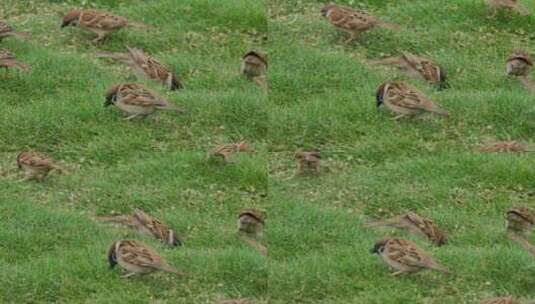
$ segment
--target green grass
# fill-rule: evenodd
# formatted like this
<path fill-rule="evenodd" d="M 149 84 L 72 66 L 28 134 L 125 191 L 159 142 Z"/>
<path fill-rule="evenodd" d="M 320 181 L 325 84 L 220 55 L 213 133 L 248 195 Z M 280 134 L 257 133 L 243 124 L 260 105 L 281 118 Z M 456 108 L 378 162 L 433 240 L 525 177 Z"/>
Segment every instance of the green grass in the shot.
<path fill-rule="evenodd" d="M 475 146 L 488 140 L 514 139 L 533 144 L 535 133 L 535 97 L 528 94 L 517 81 L 504 76 L 504 61 L 513 48 L 535 49 L 535 19 L 502 12 L 493 17 L 483 1 L 393 0 L 344 1 L 405 28 L 399 32 L 377 29 L 365 33 L 346 47 L 339 42 L 346 37 L 320 17 L 321 1 L 291 0 L 193 0 L 115 1 L 3 0 L 0 14 L 19 30 L 31 32 L 31 42 L 7 38 L 1 44 L 33 67 L 29 74 L 12 71 L 0 77 L 0 148 L 0 303 L 213 303 L 217 298 L 250 297 L 260 303 L 438 303 L 443 304 L 476 303 L 482 298 L 510 294 L 526 299 L 535 298 L 535 260 L 504 237 L 504 210 L 515 205 L 535 206 L 535 155 L 486 155 L 472 152 Z M 144 121 L 126 122 L 117 109 L 103 107 L 105 90 L 112 85 L 136 79 L 126 67 L 95 57 L 98 50 L 121 51 L 125 45 L 140 47 L 170 65 L 183 77 L 186 90 L 170 93 L 152 82 L 140 81 L 190 111 L 183 116 L 160 112 Z M 190 275 L 182 280 L 166 273 L 122 279 L 118 270 L 109 270 L 104 252 L 115 239 L 141 238 L 129 231 L 96 222 L 93 216 L 130 211 L 139 206 L 164 220 L 184 236 L 185 247 L 172 250 L 141 236 L 172 263 Z M 366 229 L 361 222 L 411 210 L 431 217 L 451 235 L 451 243 L 438 249 L 410 236 L 456 274 L 448 278 L 432 271 L 399 278 L 390 277 L 388 268 L 369 252 L 376 239 L 386 235 L 407 236 L 400 231 Z M 381 82 L 392 79 L 407 79 L 451 112 L 450 119 L 429 116 L 395 122 L 385 109 L 375 109 L 375 90 Z M 129 29 L 115 33 L 100 46 L 91 45 L 91 35 L 76 28 L 60 29 L 60 14 L 77 7 L 97 7 L 156 26 L 152 31 Z M 452 89 L 437 91 L 392 69 L 368 66 L 363 61 L 396 54 L 403 50 L 432 57 L 447 68 Z M 264 259 L 235 236 L 235 216 L 239 209 L 254 206 L 268 210 L 269 259 Z M 42 183 L 17 183 L 22 174 L 16 170 L 15 157 L 23 149 L 36 149 L 50 154 L 70 170 L 68 175 L 53 174 Z M 239 76 L 240 56 L 251 47 L 270 51 L 270 95 Z M 260 152 L 250 155 L 239 155 L 232 164 L 225 166 L 205 161 L 206 151 L 216 144 L 245 139 Z M 318 177 L 296 177 L 293 151 L 299 148 L 320 148 L 327 169 Z M 535 5 L 522 1 L 534 12 Z"/>

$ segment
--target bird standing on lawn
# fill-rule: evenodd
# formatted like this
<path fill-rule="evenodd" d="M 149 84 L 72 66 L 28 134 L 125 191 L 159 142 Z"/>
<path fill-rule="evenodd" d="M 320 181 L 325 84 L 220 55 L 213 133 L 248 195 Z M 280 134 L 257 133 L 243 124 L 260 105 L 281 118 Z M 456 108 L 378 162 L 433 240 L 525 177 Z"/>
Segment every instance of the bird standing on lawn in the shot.
<path fill-rule="evenodd" d="M 322 16 L 328 19 L 331 24 L 337 28 L 349 34 L 349 38 L 344 43 L 346 44 L 355 39 L 357 35 L 370 29 L 376 27 L 396 30 L 400 28 L 396 25 L 384 22 L 369 14 L 361 10 L 354 9 L 350 7 L 337 5 L 333 3 L 331 3 L 322 7 L 321 12 Z"/>

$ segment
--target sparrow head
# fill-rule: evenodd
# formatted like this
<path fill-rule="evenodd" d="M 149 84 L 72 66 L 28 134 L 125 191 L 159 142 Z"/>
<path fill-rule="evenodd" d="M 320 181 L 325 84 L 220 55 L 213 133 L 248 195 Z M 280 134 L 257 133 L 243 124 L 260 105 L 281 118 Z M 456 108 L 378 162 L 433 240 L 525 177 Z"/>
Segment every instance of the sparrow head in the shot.
<path fill-rule="evenodd" d="M 336 6 L 332 1 L 331 3 L 324 5 L 321 9 L 321 15 L 324 17 L 328 17 L 329 13 L 332 9 L 336 7 Z"/>
<path fill-rule="evenodd" d="M 178 79 L 174 73 L 170 73 L 169 78 L 169 84 L 170 90 L 174 91 L 175 90 L 183 89 L 184 88 L 182 84 Z"/>
<path fill-rule="evenodd" d="M 259 51 L 251 50 L 245 54 L 242 58 L 246 64 L 256 65 L 260 65 L 263 63 L 267 68 L 268 64 L 267 54 L 264 53 Z"/>
<path fill-rule="evenodd" d="M 384 99 L 384 95 L 387 87 L 387 83 L 382 83 L 377 90 L 376 95 L 376 105 L 378 109 L 383 103 Z"/>
<path fill-rule="evenodd" d="M 374 246 L 370 251 L 373 254 L 378 254 L 382 253 L 386 245 L 390 239 L 386 238 L 384 239 L 382 239 L 376 242 Z"/>
<path fill-rule="evenodd" d="M 447 79 L 447 73 L 445 69 L 441 67 L 438 67 L 439 81 L 439 83 L 438 90 L 442 90 L 447 89 L 451 87 L 448 82 Z"/>
<path fill-rule="evenodd" d="M 117 98 L 117 94 L 119 87 L 119 85 L 118 85 L 108 89 L 105 96 L 106 98 L 106 100 L 104 104 L 105 107 L 112 105 L 116 102 Z"/>
<path fill-rule="evenodd" d="M 71 11 L 70 11 L 64 16 L 62 25 L 61 26 L 62 28 L 68 26 L 77 26 L 79 22 L 80 12 L 81 11 L 73 10 Z"/>
<path fill-rule="evenodd" d="M 116 253 L 118 245 L 119 245 L 119 241 L 115 242 L 109 247 L 107 254 L 108 261 L 110 266 L 110 268 L 114 268 L 117 263 L 117 257 Z"/>
<path fill-rule="evenodd" d="M 22 168 L 21 160 L 26 153 L 27 152 L 22 152 L 18 154 L 17 157 L 17 165 L 19 169 L 23 169 Z"/>
<path fill-rule="evenodd" d="M 259 233 L 263 229 L 265 217 L 266 217 L 265 213 L 262 211 L 254 209 L 245 209 L 239 214 L 238 219 L 238 230 L 250 234 L 255 234 Z"/>
<path fill-rule="evenodd" d="M 181 241 L 177 236 L 174 231 L 175 230 L 170 229 L 169 232 L 168 244 L 173 247 L 182 246 L 182 242 Z"/>

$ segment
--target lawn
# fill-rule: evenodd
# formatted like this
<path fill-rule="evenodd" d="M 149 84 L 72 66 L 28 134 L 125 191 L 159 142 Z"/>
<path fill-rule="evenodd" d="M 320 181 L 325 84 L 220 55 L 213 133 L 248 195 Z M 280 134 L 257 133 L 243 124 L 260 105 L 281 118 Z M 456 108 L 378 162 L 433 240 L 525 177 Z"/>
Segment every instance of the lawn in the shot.
<path fill-rule="evenodd" d="M 213 303 L 218 299 L 248 297 L 259 303 L 382 303 L 478 303 L 479 299 L 510 294 L 526 300 L 535 298 L 535 259 L 504 237 L 506 209 L 519 205 L 535 207 L 535 154 L 486 154 L 473 152 L 482 141 L 515 139 L 535 146 L 535 100 L 516 79 L 505 77 L 505 60 L 515 47 L 535 51 L 535 16 L 523 17 L 507 12 L 492 13 L 481 0 L 396 0 L 338 1 L 368 11 L 382 19 L 402 26 L 400 32 L 374 28 L 347 45 L 340 43 L 346 37 L 319 15 L 323 2 L 308 0 L 128 0 L 2 0 L 0 17 L 32 36 L 29 41 L 13 38 L 0 42 L 33 68 L 28 74 L 12 70 L 0 76 L 0 148 L 0 303 Z M 189 274 L 183 278 L 161 273 L 123 279 L 119 270 L 109 270 L 105 251 L 114 240 L 137 238 L 157 249 L 170 263 Z M 162 111 L 144 120 L 125 121 L 117 108 L 103 106 L 107 88 L 120 82 L 139 81 L 189 111 L 185 116 Z M 396 278 L 371 250 L 376 240 L 388 234 L 411 239 L 452 270 L 453 276 L 428 271 Z M 384 80 L 406 79 L 451 112 L 449 119 L 429 115 L 396 121 L 385 108 L 375 109 L 375 91 Z M 126 66 L 95 56 L 100 50 L 122 52 L 127 45 L 142 48 L 173 68 L 183 79 L 185 90 L 169 92 L 154 82 L 139 80 Z M 92 35 L 77 28 L 60 28 L 62 15 L 71 8 L 100 8 L 155 27 L 148 30 L 130 28 L 119 31 L 99 45 L 91 44 Z M 129 212 L 140 207 L 167 222 L 184 238 L 184 246 L 172 250 L 149 238 L 140 237 L 129 230 L 97 222 L 95 216 Z M 451 88 L 440 92 L 393 69 L 369 65 L 365 61 L 394 55 L 404 50 L 433 58 L 447 69 Z M 392 229 L 368 229 L 362 224 L 369 219 L 387 217 L 411 210 L 432 218 L 449 233 L 451 242 L 436 249 L 423 240 Z M 264 258 L 235 235 L 237 211 L 248 206 L 267 210 L 266 239 L 269 245 L 269 258 Z M 68 169 L 68 174 L 53 173 L 43 182 L 18 182 L 22 177 L 14 162 L 18 152 L 29 149 L 46 152 Z M 240 76 L 241 56 L 249 49 L 269 51 L 269 94 Z M 218 144 L 246 140 L 255 147 L 258 153 L 237 155 L 229 165 L 206 161 L 206 152 Z M 295 149 L 321 149 L 324 167 L 319 177 L 296 176 Z M 523 1 L 534 13 L 535 4 Z"/>

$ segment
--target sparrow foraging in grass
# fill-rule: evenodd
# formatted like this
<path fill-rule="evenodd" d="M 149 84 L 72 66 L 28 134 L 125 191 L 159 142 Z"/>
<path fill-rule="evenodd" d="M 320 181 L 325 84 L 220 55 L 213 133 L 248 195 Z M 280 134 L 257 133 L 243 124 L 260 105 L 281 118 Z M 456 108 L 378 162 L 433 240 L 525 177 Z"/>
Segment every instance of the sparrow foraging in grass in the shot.
<path fill-rule="evenodd" d="M 507 230 L 512 232 L 519 233 L 523 235 L 527 235 L 532 231 L 535 224 L 535 212 L 527 207 L 516 207 L 508 210 L 506 214 L 507 222 Z"/>
<path fill-rule="evenodd" d="M 50 158 L 46 155 L 42 153 L 33 151 L 25 151 L 18 154 L 17 158 L 17 162 L 18 168 L 24 171 L 25 177 L 21 180 L 24 181 L 33 180 L 42 181 L 51 171 L 56 170 L 64 174 L 64 169 L 59 166 Z"/>
<path fill-rule="evenodd" d="M 509 153 L 507 152 L 516 153 L 528 152 L 527 147 L 523 144 L 513 140 L 514 141 L 497 141 L 491 142 L 481 145 L 478 149 L 479 152 L 498 153 Z"/>
<path fill-rule="evenodd" d="M 141 234 L 149 236 L 161 241 L 172 247 L 181 246 L 182 242 L 174 230 L 170 229 L 166 224 L 139 209 L 136 209 L 132 215 L 124 215 L 101 217 L 97 218 L 103 221 L 117 223 L 127 226 Z"/>
<path fill-rule="evenodd" d="M 168 110 L 180 113 L 185 113 L 184 109 L 175 106 L 158 95 L 153 91 L 140 84 L 130 83 L 123 84 L 117 85 L 108 90 L 106 94 L 106 101 L 103 106 L 115 105 L 129 116 L 124 119 L 129 120 L 138 117 L 144 118 L 158 110 Z"/>
<path fill-rule="evenodd" d="M 321 170 L 321 155 L 320 151 L 316 150 L 312 151 L 303 151 L 299 150 L 295 152 L 294 156 L 297 161 L 298 170 L 297 168 L 297 174 L 301 175 L 313 173 L 311 174 L 319 174 Z"/>
<path fill-rule="evenodd" d="M 439 65 L 430 59 L 412 54 L 408 52 L 403 52 L 401 56 L 397 56 L 378 60 L 369 61 L 368 63 L 382 65 L 393 66 L 402 70 L 412 77 L 422 79 L 433 85 L 437 86 L 439 90 L 445 89 L 450 87 L 447 81 L 446 71 Z"/>
<path fill-rule="evenodd" d="M 245 209 L 240 212 L 238 216 L 238 220 L 237 224 L 239 233 L 243 241 L 244 241 L 255 249 L 264 256 L 268 256 L 268 249 L 263 245 L 261 243 L 259 239 L 262 236 L 265 223 L 266 216 L 266 212 L 256 209 L 251 208 L 249 209 Z"/>
<path fill-rule="evenodd" d="M 376 93 L 376 103 L 378 108 L 383 104 L 390 110 L 399 115 L 394 118 L 396 120 L 406 116 L 412 116 L 426 112 L 430 112 L 445 116 L 449 116 L 449 113 L 441 108 L 416 88 L 402 81 L 391 81 L 381 84 Z"/>
<path fill-rule="evenodd" d="M 487 3 L 495 12 L 500 9 L 506 9 L 514 11 L 520 14 L 521 15 L 526 16 L 530 14 L 529 10 L 524 6 L 521 4 L 519 0 L 486 0 Z"/>
<path fill-rule="evenodd" d="M 529 240 L 529 236 L 532 231 L 535 224 L 535 212 L 527 207 L 516 207 L 508 210 L 506 214 L 507 222 L 507 237 L 512 241 L 519 245 L 535 257 L 535 245 L 531 244 Z"/>
<path fill-rule="evenodd" d="M 109 248 L 107 255 L 110 268 L 114 268 L 118 263 L 127 273 L 122 278 L 126 278 L 136 274 L 144 274 L 156 271 L 161 271 L 173 273 L 181 276 L 185 274 L 168 264 L 154 249 L 140 242 L 133 240 L 122 240 L 114 242 Z"/>
<path fill-rule="evenodd" d="M 20 32 L 16 32 L 13 27 L 12 28 L 9 24 L 2 20 L 0 20 L 0 43 L 4 38 L 11 37 L 17 37 L 25 39 L 29 38 L 27 37 L 29 36 L 25 33 Z"/>
<path fill-rule="evenodd" d="M 9 51 L 5 49 L 0 49 L 0 68 L 5 68 L 6 70 L 6 74 L 9 68 L 16 68 L 26 72 L 30 69 L 28 65 L 16 59 L 16 57 Z"/>
<path fill-rule="evenodd" d="M 142 23 L 130 21 L 123 17 L 115 15 L 105 11 L 97 10 L 70 10 L 64 17 L 61 27 L 72 26 L 78 26 L 97 35 L 97 37 L 91 42 L 96 43 L 101 41 L 113 32 L 117 31 L 128 26 L 146 29 L 151 27 Z"/>
<path fill-rule="evenodd" d="M 398 276 L 405 273 L 414 273 L 422 270 L 429 269 L 437 270 L 446 274 L 450 273 L 448 269 L 436 262 L 429 254 L 425 252 L 412 242 L 407 240 L 394 238 L 386 238 L 376 242 L 374 247 L 371 252 L 380 256 L 386 264 L 393 268 L 396 272 L 392 273 L 393 276 Z"/>
<path fill-rule="evenodd" d="M 240 212 L 238 216 L 237 227 L 238 225 L 238 231 L 253 236 L 257 236 L 262 234 L 265 222 L 266 216 L 265 212 L 257 209 L 249 208 L 250 209 L 245 209 Z"/>
<path fill-rule="evenodd" d="M 225 163 L 231 163 L 231 158 L 235 153 L 246 152 L 255 152 L 254 148 L 252 148 L 246 141 L 241 141 L 241 142 L 222 145 L 217 146 L 208 153 L 208 158 L 212 158 L 221 157 L 224 159 Z"/>
<path fill-rule="evenodd" d="M 480 304 L 518 304 L 520 303 L 513 298 L 514 297 L 509 296 L 507 297 L 503 297 L 488 299 L 480 302 Z"/>
<path fill-rule="evenodd" d="M 526 88 L 526 89 L 535 94 L 535 85 L 532 80 L 530 74 L 531 70 L 533 66 L 533 60 L 531 56 L 528 52 L 521 50 L 515 50 L 508 58 L 506 62 L 506 71 L 507 75 L 514 76 L 518 77 L 518 78 Z"/>
<path fill-rule="evenodd" d="M 127 47 L 128 52 L 126 53 L 100 52 L 96 55 L 100 57 L 110 58 L 121 62 L 133 68 L 138 76 L 154 80 L 165 86 L 170 90 L 174 90 L 183 89 L 183 85 L 181 81 L 174 72 L 159 61 L 153 57 L 139 49 Z"/>
<path fill-rule="evenodd" d="M 242 73 L 246 76 L 248 80 L 252 81 L 260 86 L 265 89 L 267 89 L 267 82 L 266 77 L 268 65 L 268 61 L 267 54 L 259 51 L 251 50 L 244 55 L 242 59 Z"/>
<path fill-rule="evenodd" d="M 396 25 L 384 22 L 369 14 L 363 11 L 344 6 L 334 4 L 333 2 L 322 7 L 321 12 L 322 16 L 328 19 L 331 24 L 340 30 L 349 33 L 350 37 L 344 42 L 346 44 L 355 39 L 357 35 L 372 28 L 377 27 L 396 30 L 400 28 Z"/>
<path fill-rule="evenodd" d="M 254 302 L 250 300 L 246 299 L 233 299 L 229 300 L 222 300 L 217 302 L 216 304 L 254 304 Z"/>
<path fill-rule="evenodd" d="M 406 230 L 410 233 L 415 235 L 422 236 L 426 238 L 437 246 L 441 246 L 446 244 L 448 239 L 446 233 L 439 229 L 437 225 L 430 219 L 421 216 L 412 212 L 410 212 L 405 214 L 399 215 L 389 219 L 370 222 L 366 226 L 371 227 L 386 226 Z"/>

